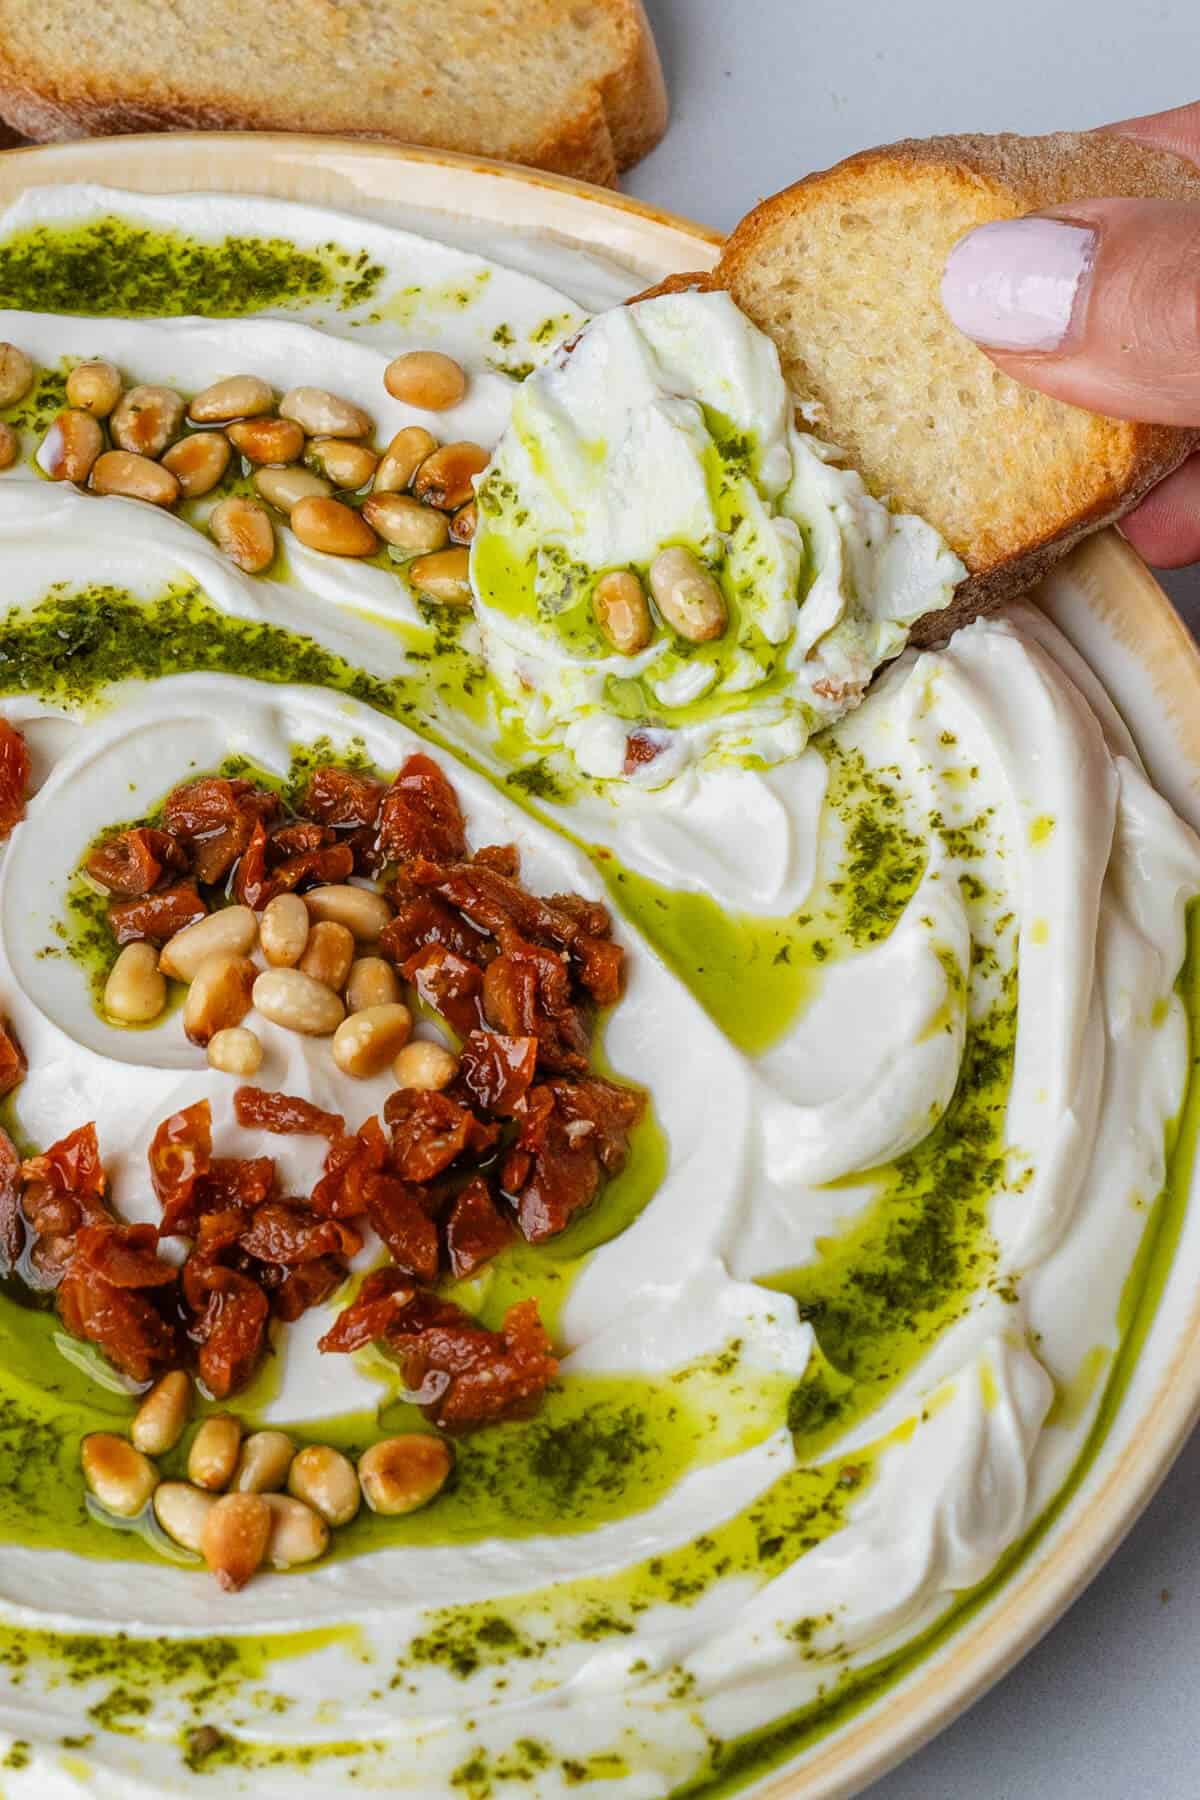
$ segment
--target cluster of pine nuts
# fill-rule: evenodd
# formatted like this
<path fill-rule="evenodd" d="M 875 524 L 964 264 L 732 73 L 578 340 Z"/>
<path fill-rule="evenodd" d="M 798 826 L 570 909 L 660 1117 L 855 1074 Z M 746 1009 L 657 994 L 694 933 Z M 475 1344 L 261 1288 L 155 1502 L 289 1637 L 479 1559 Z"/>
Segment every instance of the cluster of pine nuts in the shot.
<path fill-rule="evenodd" d="M 167 1455 L 182 1439 L 191 1411 L 191 1382 L 182 1369 L 164 1376 L 143 1398 L 126 1438 L 109 1432 L 85 1436 L 80 1449 L 85 1483 L 102 1511 L 120 1520 L 140 1519 L 151 1509 L 158 1525 L 174 1545 L 202 1559 L 224 1589 L 236 1592 L 265 1564 L 282 1571 L 315 1562 L 328 1548 L 331 1531 L 355 1519 L 363 1499 L 378 1515 L 401 1516 L 428 1504 L 441 1491 L 453 1467 L 453 1452 L 445 1440 L 420 1433 L 386 1438 L 361 1454 L 357 1466 L 331 1445 L 313 1444 L 298 1451 L 286 1433 L 269 1427 L 244 1436 L 241 1422 L 231 1414 L 211 1414 L 200 1423 L 187 1453 L 186 1480 L 162 1479 L 153 1458 Z"/>
<path fill-rule="evenodd" d="M 67 407 L 51 422 L 34 459 L 48 478 L 87 485 L 95 493 L 129 497 L 165 508 L 210 494 L 224 478 L 236 450 L 258 497 L 236 494 L 217 501 L 208 518 L 208 530 L 220 549 L 245 573 L 261 574 L 271 566 L 277 550 L 273 514 L 285 517 L 299 542 L 326 555 L 369 558 L 385 544 L 400 552 L 410 584 L 424 597 L 449 606 L 469 607 L 468 548 L 476 526 L 474 481 L 490 460 L 486 448 L 465 439 L 441 444 L 424 426 L 404 427 L 381 454 L 369 445 L 374 421 L 359 405 L 322 388 L 298 385 L 277 400 L 270 384 L 253 374 L 227 376 L 190 400 L 165 385 L 143 384 L 127 388 L 115 364 L 99 359 L 76 365 L 66 380 Z M 468 381 L 459 363 L 438 351 L 413 351 L 395 358 L 385 370 L 384 383 L 391 396 L 428 413 L 442 411 L 462 401 Z M 34 384 L 34 363 L 17 346 L 0 342 L 0 410 L 20 402 Z M 0 422 L 0 470 L 13 465 L 20 450 L 16 432 Z"/>
<path fill-rule="evenodd" d="M 722 636 L 728 627 L 728 609 L 717 580 L 692 551 L 679 545 L 661 550 L 648 569 L 650 593 L 663 620 L 679 636 L 691 643 L 706 643 Z M 644 585 L 634 570 L 614 570 L 600 577 L 593 591 L 592 603 L 595 620 L 609 645 L 620 655 L 636 656 L 650 644 L 655 630 Z"/>
<path fill-rule="evenodd" d="M 371 949 L 393 914 L 382 894 L 350 884 L 328 884 L 300 894 L 277 894 L 258 916 L 246 905 L 229 905 L 181 929 L 157 951 L 147 942 L 132 942 L 119 951 L 104 988 L 103 1011 L 120 1023 L 145 1024 L 159 1017 L 167 1004 L 167 977 L 187 985 L 182 1024 L 190 1041 L 205 1048 L 210 1067 L 244 1079 L 256 1075 L 263 1061 L 263 1042 L 243 1021 L 252 1009 L 272 1024 L 310 1037 L 330 1037 L 333 1061 L 344 1074 L 360 1080 L 381 1074 L 390 1066 L 400 1087 L 444 1088 L 457 1072 L 457 1058 L 437 1042 L 411 1040 L 413 1021 L 394 967 Z M 265 969 L 252 959 L 261 950 Z"/>

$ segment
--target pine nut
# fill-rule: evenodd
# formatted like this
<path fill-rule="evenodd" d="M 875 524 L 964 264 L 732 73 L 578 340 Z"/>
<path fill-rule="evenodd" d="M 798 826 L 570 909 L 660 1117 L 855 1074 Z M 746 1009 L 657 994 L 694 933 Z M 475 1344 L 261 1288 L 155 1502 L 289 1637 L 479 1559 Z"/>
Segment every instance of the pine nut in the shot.
<path fill-rule="evenodd" d="M 359 1459 L 358 1474 L 364 1496 L 371 1511 L 388 1516 L 397 1516 L 413 1512 L 433 1499 L 445 1484 L 453 1466 L 453 1452 L 443 1439 L 423 1434 L 408 1434 L 384 1440 L 370 1447 Z"/>
<path fill-rule="evenodd" d="M 149 1456 L 162 1455 L 172 1449 L 180 1438 L 187 1423 L 191 1401 L 191 1381 L 185 1370 L 175 1370 L 162 1377 L 142 1400 L 131 1427 L 132 1442 L 137 1449 Z"/>
<path fill-rule="evenodd" d="M 259 970 L 249 958 L 219 954 L 208 958 L 201 964 L 188 990 L 183 1012 L 184 1031 L 190 1042 L 205 1047 L 216 1032 L 239 1025 L 252 1005 L 252 992 Z"/>
<path fill-rule="evenodd" d="M 214 1503 L 204 1522 L 201 1537 L 201 1550 L 206 1562 L 223 1589 L 231 1592 L 239 1590 L 260 1567 L 265 1557 L 273 1523 L 273 1515 L 264 1497 L 255 1493 L 225 1494 Z"/>
<path fill-rule="evenodd" d="M 637 575 L 631 571 L 613 571 L 600 578 L 595 587 L 592 604 L 597 623 L 612 648 L 622 655 L 634 656 L 648 645 L 652 636 L 652 624 L 643 586 Z"/>
<path fill-rule="evenodd" d="M 270 412 L 274 405 L 274 394 L 268 383 L 256 376 L 243 374 L 223 379 L 205 388 L 193 398 L 188 411 L 189 420 L 199 424 L 222 424 Z"/>
<path fill-rule="evenodd" d="M 261 1067 L 264 1053 L 261 1042 L 254 1032 L 242 1026 L 222 1028 L 214 1033 L 207 1046 L 207 1059 L 210 1067 L 222 1072 L 241 1077 L 253 1076 Z"/>
<path fill-rule="evenodd" d="M 180 497 L 181 490 L 179 482 L 169 470 L 147 456 L 123 450 L 110 450 L 101 454 L 92 466 L 88 487 L 97 494 L 119 495 L 166 507 L 174 505 Z"/>
<path fill-rule="evenodd" d="M 261 945 L 269 965 L 291 967 L 298 964 L 307 944 L 310 926 L 310 912 L 303 899 L 295 893 L 286 893 L 275 897 L 269 901 L 261 916 L 259 927 Z"/>
<path fill-rule="evenodd" d="M 185 413 L 184 403 L 180 395 L 168 387 L 144 383 L 130 389 L 124 394 L 111 415 L 110 430 L 114 442 L 120 449 L 153 458 L 159 457 L 181 430 Z"/>
<path fill-rule="evenodd" d="M 9 468 L 16 462 L 19 452 L 19 436 L 8 423 L 0 422 L 0 470 Z"/>
<path fill-rule="evenodd" d="M 106 418 L 120 400 L 122 385 L 121 374 L 112 363 L 104 360 L 93 360 L 78 364 L 68 375 L 66 385 L 66 397 L 70 406 L 87 412 L 96 418 Z"/>
<path fill-rule="evenodd" d="M 392 1069 L 394 1079 L 401 1088 L 425 1090 L 441 1090 L 448 1086 L 458 1073 L 458 1058 L 445 1047 L 435 1042 L 423 1039 L 411 1042 L 399 1051 L 393 1062 Z"/>
<path fill-rule="evenodd" d="M 465 395 L 467 383 L 464 370 L 454 359 L 435 351 L 412 351 L 395 358 L 387 367 L 384 374 L 384 384 L 391 397 L 422 410 L 441 411 L 457 405 Z"/>
<path fill-rule="evenodd" d="M 0 341 L 0 409 L 14 405 L 23 399 L 33 385 L 35 371 L 33 362 L 26 353 L 7 341 Z"/>
<path fill-rule="evenodd" d="M 305 950 L 298 967 L 303 974 L 337 993 L 344 988 L 354 956 L 355 947 L 353 934 L 346 926 L 328 918 L 320 921 L 312 926 Z"/>
<path fill-rule="evenodd" d="M 235 495 L 218 502 L 209 517 L 209 530 L 218 547 L 243 571 L 250 574 L 260 574 L 269 567 L 274 558 L 276 546 L 274 530 L 270 517 L 262 506 L 242 496 Z"/>
<path fill-rule="evenodd" d="M 118 1517 L 133 1518 L 142 1511 L 158 1483 L 158 1473 L 153 1463 L 124 1438 L 112 1434 L 96 1433 L 84 1438 L 81 1447 L 81 1466 L 87 1486 L 103 1508 Z"/>
<path fill-rule="evenodd" d="M 399 1001 L 401 993 L 400 983 L 393 967 L 381 957 L 369 956 L 356 959 L 352 965 L 346 986 L 345 998 L 350 1014 L 360 1012 L 370 1007 L 394 1004 Z"/>
<path fill-rule="evenodd" d="M 437 440 L 424 427 L 405 427 L 394 436 L 378 466 L 372 489 L 377 494 L 404 491 L 409 487 L 418 469 L 437 448 Z"/>
<path fill-rule="evenodd" d="M 408 1007 L 398 1002 L 374 1006 L 350 1014 L 336 1030 L 332 1044 L 332 1057 L 344 1074 L 357 1079 L 368 1078 L 384 1072 L 411 1035 L 412 1021 Z"/>
<path fill-rule="evenodd" d="M 412 586 L 422 595 L 441 604 L 459 608 L 470 608 L 472 598 L 469 577 L 469 553 L 465 548 L 456 547 L 417 558 L 407 565 L 405 573 Z"/>
<path fill-rule="evenodd" d="M 304 433 L 294 421 L 268 417 L 259 417 L 232 424 L 227 429 L 227 436 L 243 457 L 254 464 L 281 466 L 293 463 L 302 455 L 305 442 Z"/>
<path fill-rule="evenodd" d="M 271 1528 L 266 1551 L 266 1558 L 274 1569 L 285 1569 L 309 1563 L 320 1557 L 329 1546 L 329 1526 L 314 1510 L 297 1498 L 277 1493 L 270 1493 L 263 1496 L 271 1515 Z"/>
<path fill-rule="evenodd" d="M 60 413 L 50 426 L 36 454 L 36 464 L 50 479 L 70 481 L 81 484 L 86 481 L 96 460 L 103 448 L 103 434 L 99 422 L 88 413 L 71 408 Z"/>
<path fill-rule="evenodd" d="M 363 503 L 362 515 L 385 542 L 408 551 L 415 555 L 441 550 L 449 541 L 449 527 L 444 515 L 432 507 L 425 506 L 407 494 L 395 493 L 371 493 Z"/>
<path fill-rule="evenodd" d="M 214 1414 L 204 1419 L 198 1429 L 189 1450 L 187 1468 L 188 1479 L 197 1486 L 208 1491 L 220 1491 L 227 1487 L 236 1469 L 243 1428 L 237 1418 L 228 1414 Z"/>
<path fill-rule="evenodd" d="M 294 1445 L 284 1432 L 276 1430 L 260 1430 L 244 1439 L 231 1485 L 231 1491 L 261 1493 L 278 1490 L 284 1486 L 295 1452 Z"/>
<path fill-rule="evenodd" d="M 360 514 L 336 499 L 326 498 L 307 498 L 299 501 L 292 509 L 290 524 L 297 538 L 309 548 L 329 554 L 351 557 L 372 556 L 380 544 L 373 530 Z"/>
<path fill-rule="evenodd" d="M 302 898 L 307 912 L 312 920 L 335 922 L 347 928 L 358 941 L 368 942 L 375 941 L 390 922 L 393 915 L 391 906 L 381 893 L 347 884 L 331 883 L 311 890 Z"/>
<path fill-rule="evenodd" d="M 288 1491 L 294 1498 L 312 1508 L 329 1526 L 336 1527 L 346 1524 L 356 1516 L 361 1502 L 361 1490 L 357 1474 L 350 1460 L 331 1446 L 314 1445 L 303 1448 L 294 1459 L 288 1475 Z"/>
<path fill-rule="evenodd" d="M 127 944 L 120 952 L 106 980 L 103 998 L 103 1009 L 108 1015 L 123 1023 L 146 1023 L 158 1017 L 166 1006 L 167 994 L 166 982 L 158 967 L 158 955 L 153 945 L 141 941 Z"/>
<path fill-rule="evenodd" d="M 253 484 L 259 494 L 278 510 L 289 516 L 297 503 L 304 499 L 327 497 L 332 493 L 331 483 L 297 464 L 286 468 L 261 468 L 253 475 Z"/>
<path fill-rule="evenodd" d="M 425 460 L 419 468 L 413 481 L 413 491 L 426 503 L 447 511 L 456 511 L 474 497 L 473 478 L 483 472 L 490 460 L 490 453 L 472 441 L 457 441 L 444 445 Z"/>
<path fill-rule="evenodd" d="M 159 955 L 159 968 L 168 976 L 186 982 L 192 981 L 204 960 L 218 954 L 246 956 L 254 946 L 258 925 L 255 914 L 247 906 L 235 905 L 220 909 L 184 928 L 167 941 Z"/>
<path fill-rule="evenodd" d="M 212 1495 L 182 1481 L 168 1481 L 160 1484 L 154 1495 L 154 1512 L 159 1524 L 167 1535 L 178 1545 L 197 1554 L 201 1552 L 205 1523 L 216 1501 Z"/>
<path fill-rule="evenodd" d="M 212 491 L 225 476 L 233 449 L 223 432 L 206 430 L 194 433 L 179 440 L 166 451 L 161 459 L 162 467 L 169 470 L 179 483 L 184 498 L 198 498 Z"/>
<path fill-rule="evenodd" d="M 322 473 L 338 488 L 345 491 L 362 489 L 371 479 L 380 461 L 377 453 L 366 445 L 346 439 L 330 438 L 315 438 L 308 444 L 308 455 Z"/>
<path fill-rule="evenodd" d="M 259 974 L 254 986 L 253 997 L 255 1008 L 270 1022 L 305 1035 L 329 1036 L 342 1021 L 345 1011 L 342 1001 L 335 992 L 297 968 L 275 968 Z"/>
<path fill-rule="evenodd" d="M 688 549 L 676 546 L 661 551 L 649 566 L 650 591 L 664 619 L 687 642 L 701 643 L 719 638 L 727 628 L 728 618 L 725 600 L 713 576 Z"/>
<path fill-rule="evenodd" d="M 452 541 L 459 544 L 470 544 L 475 536 L 478 522 L 477 500 L 472 499 L 454 513 L 451 519 L 449 528 Z"/>
<path fill-rule="evenodd" d="M 372 419 L 364 410 L 353 403 L 324 389 L 308 386 L 301 386 L 288 390 L 278 408 L 281 417 L 296 421 L 308 437 L 358 438 L 368 436 L 372 428 Z"/>

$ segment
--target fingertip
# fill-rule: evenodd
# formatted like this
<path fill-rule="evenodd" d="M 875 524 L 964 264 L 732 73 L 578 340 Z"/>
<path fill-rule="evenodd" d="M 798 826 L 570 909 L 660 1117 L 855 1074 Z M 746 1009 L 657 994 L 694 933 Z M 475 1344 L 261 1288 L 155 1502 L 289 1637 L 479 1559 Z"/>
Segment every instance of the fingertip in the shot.
<path fill-rule="evenodd" d="M 1121 531 L 1141 557 L 1153 567 L 1167 569 L 1179 568 L 1200 561 L 1200 458 L 1200 454 L 1191 457 L 1159 485 L 1121 521 Z"/>

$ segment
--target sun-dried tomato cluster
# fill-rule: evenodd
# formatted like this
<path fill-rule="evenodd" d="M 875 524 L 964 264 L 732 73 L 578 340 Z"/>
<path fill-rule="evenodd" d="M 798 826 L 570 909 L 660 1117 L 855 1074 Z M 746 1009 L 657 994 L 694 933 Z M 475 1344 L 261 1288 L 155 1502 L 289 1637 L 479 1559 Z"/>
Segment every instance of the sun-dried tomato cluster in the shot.
<path fill-rule="evenodd" d="M 595 1008 L 619 998 L 622 960 L 605 907 L 573 894 L 539 898 L 521 887 L 515 847 L 468 850 L 457 794 L 434 762 L 414 754 L 390 785 L 331 765 L 314 771 L 300 813 L 287 817 L 277 796 L 248 781 L 206 777 L 169 795 L 161 827 L 139 826 L 112 836 L 91 853 L 88 871 L 116 896 L 109 913 L 117 941 L 162 940 L 209 909 L 201 890 L 219 887 L 256 910 L 278 893 L 369 875 L 394 909 L 378 949 L 462 1040 L 457 1076 L 446 1090 L 400 1088 L 352 1133 L 343 1118 L 300 1098 L 243 1086 L 234 1097 L 238 1124 L 270 1133 L 313 1133 L 328 1140 L 323 1173 L 307 1197 L 279 1195 L 273 1158 L 215 1158 L 207 1100 L 163 1121 L 149 1146 L 150 1178 L 163 1211 L 159 1226 L 122 1224 L 109 1212 L 94 1125 L 86 1126 L 28 1163 L 0 1156 L 0 1223 L 11 1267 L 20 1259 L 36 1285 L 53 1289 L 63 1322 L 139 1382 L 192 1359 L 211 1393 L 223 1399 L 247 1384 L 266 1346 L 270 1318 L 291 1321 L 334 1294 L 369 1227 L 390 1255 L 320 1342 L 324 1351 L 349 1351 L 377 1338 L 393 1352 L 431 1420 L 450 1432 L 531 1412 L 557 1370 L 534 1300 L 513 1306 L 495 1333 L 433 1289 L 442 1277 L 466 1278 L 520 1235 L 535 1244 L 561 1232 L 623 1164 L 644 1096 L 588 1073 Z M 159 1256 L 159 1238 L 185 1239 L 188 1253 L 179 1267 Z"/>

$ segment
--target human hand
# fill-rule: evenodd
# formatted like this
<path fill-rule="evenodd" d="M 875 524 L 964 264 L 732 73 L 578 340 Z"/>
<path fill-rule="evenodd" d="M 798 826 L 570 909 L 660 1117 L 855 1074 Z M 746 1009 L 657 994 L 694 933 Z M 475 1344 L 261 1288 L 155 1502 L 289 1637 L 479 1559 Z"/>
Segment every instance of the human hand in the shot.
<path fill-rule="evenodd" d="M 961 240 L 949 257 L 941 286 L 944 305 L 955 324 L 983 347 L 1005 374 L 1055 397 L 1109 416 L 1178 427 L 1200 427 L 1200 202 L 1100 198 L 980 227 Z M 1176 567 L 1200 560 L 1200 452 L 1191 456 L 1123 519 L 1122 530 L 1147 561 L 1159 567 Z M 1200 166 L 1200 102 L 1106 128 L 1151 146 L 1176 152 Z"/>

